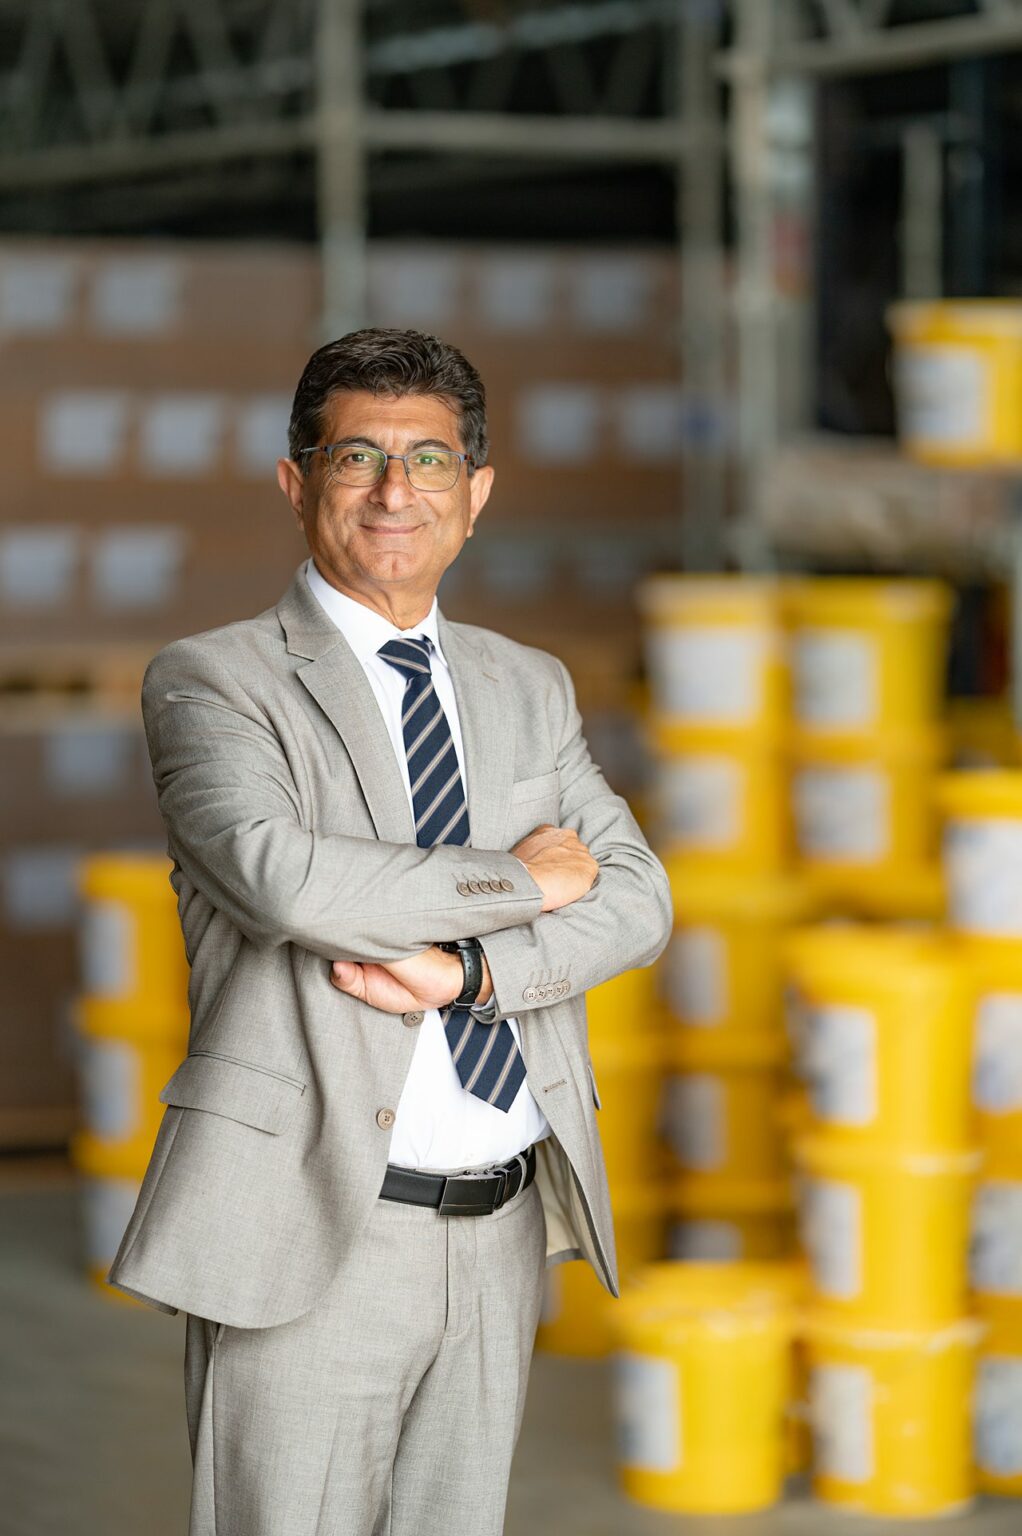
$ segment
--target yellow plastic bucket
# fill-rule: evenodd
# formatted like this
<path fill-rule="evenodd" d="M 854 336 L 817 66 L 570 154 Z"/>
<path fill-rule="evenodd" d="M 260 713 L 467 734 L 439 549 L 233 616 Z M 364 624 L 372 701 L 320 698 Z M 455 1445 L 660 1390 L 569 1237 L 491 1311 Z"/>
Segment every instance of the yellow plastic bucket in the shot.
<path fill-rule="evenodd" d="M 790 619 L 795 722 L 798 733 L 811 743 L 838 736 L 874 739 L 931 728 L 942 712 L 948 625 L 953 601 L 951 590 L 938 581 L 897 578 L 821 578 L 791 581 L 785 598 Z"/>
<path fill-rule="evenodd" d="M 791 935 L 786 943 L 798 1068 L 806 1085 L 811 1131 L 826 1131 L 831 1141 L 913 1152 L 965 1151 L 974 1141 L 968 1082 L 972 1055 L 972 1022 L 967 972 L 942 934 L 849 925 L 808 928 Z"/>
<path fill-rule="evenodd" d="M 666 1047 L 662 1034 L 637 1031 L 630 1037 L 602 1035 L 589 1043 L 600 1105 L 598 1124 L 611 1191 L 641 1187 L 661 1160 L 660 1129 Z"/>
<path fill-rule="evenodd" d="M 977 1346 L 983 1328 L 972 1319 L 962 1318 L 939 1330 L 843 1327 L 818 1314 L 811 1317 L 806 1328 L 813 1451 L 812 1492 L 824 1502 L 874 1516 L 911 1517 L 950 1515 L 967 1507 L 973 1491 L 970 1410 Z"/>
<path fill-rule="evenodd" d="M 672 1068 L 668 1074 L 664 1095 L 664 1126 L 666 1138 L 681 1171 L 716 1175 L 727 1180 L 775 1179 L 783 1175 L 787 1167 L 786 1149 L 777 1110 L 784 1078 L 779 1066 L 787 1047 L 784 1036 L 730 1037 L 724 1043 L 702 1031 L 678 1030 L 671 1041 Z"/>
<path fill-rule="evenodd" d="M 679 1265 L 677 1271 L 694 1271 L 636 1289 L 622 1300 L 617 1317 L 616 1399 L 621 1483 L 626 1493 L 644 1505 L 680 1513 L 738 1513 L 768 1507 L 779 1498 L 787 1465 L 786 1418 L 792 1383 L 791 1347 L 796 1309 L 785 1286 L 734 1275 L 742 1266 Z"/>
<path fill-rule="evenodd" d="M 653 966 L 626 971 L 586 993 L 586 1004 L 589 1040 L 597 1048 L 602 1041 L 630 1040 L 638 1034 L 649 1034 L 659 1028 L 663 1010 L 657 988 L 657 974 Z"/>
<path fill-rule="evenodd" d="M 791 789 L 797 853 L 801 875 L 820 904 L 840 903 L 856 914 L 879 917 L 939 916 L 943 903 L 943 881 L 938 860 L 939 841 L 936 796 L 937 771 L 945 754 L 945 742 L 938 732 L 921 733 L 915 737 L 871 739 L 846 737 L 811 744 L 804 735 L 793 736 Z"/>
<path fill-rule="evenodd" d="M 677 1023 L 721 1037 L 775 1034 L 782 1028 L 783 971 L 780 945 L 782 936 L 795 922 L 803 922 L 813 915 L 812 899 L 804 885 L 788 876 L 756 879 L 694 871 L 678 860 L 668 860 L 676 925 L 660 965 L 666 1009 Z"/>
<path fill-rule="evenodd" d="M 787 719 L 789 691 L 783 619 L 783 585 L 773 580 L 741 576 L 660 576 L 645 580 L 640 589 L 640 604 L 647 627 L 645 645 L 654 711 L 682 738 L 690 731 L 720 731 L 779 736 Z"/>
<path fill-rule="evenodd" d="M 1022 938 L 1022 771 L 961 772 L 942 776 L 938 786 L 938 803 L 945 816 L 944 854 L 948 891 L 949 920 L 956 930 L 975 937 L 1001 940 Z"/>
<path fill-rule="evenodd" d="M 1022 1328 L 1018 1321 L 989 1320 L 985 1335 L 980 1345 L 975 1393 L 973 1446 L 977 1488 L 982 1493 L 1004 1497 L 1022 1497 Z"/>
<path fill-rule="evenodd" d="M 987 942 L 963 937 L 953 946 L 969 983 L 973 1031 L 971 1094 L 976 1135 L 985 1154 L 987 1170 L 1022 1159 L 1022 945 L 1006 942 Z"/>
<path fill-rule="evenodd" d="M 946 714 L 950 743 L 949 761 L 954 770 L 975 771 L 1015 768 L 1019 762 L 1019 745 L 1011 700 L 1007 697 L 993 696 L 958 696 L 946 700 Z"/>
<path fill-rule="evenodd" d="M 776 874 L 788 865 L 794 848 L 786 761 L 779 749 L 736 746 L 720 739 L 704 741 L 680 753 L 666 753 L 661 736 L 656 747 L 653 787 L 658 844 L 681 861 L 682 878 L 725 871 L 754 875 Z"/>
<path fill-rule="evenodd" d="M 813 1272 L 817 1306 L 838 1320 L 894 1328 L 936 1328 L 958 1319 L 966 1310 L 970 1202 L 979 1162 L 977 1154 L 917 1154 L 878 1152 L 821 1135 L 800 1139 L 795 1148 L 801 1176 L 799 1194 L 801 1235 Z"/>
<path fill-rule="evenodd" d="M 952 466 L 1017 465 L 1022 459 L 1022 304 L 1005 298 L 899 303 L 888 310 L 888 322 L 895 341 L 895 390 L 900 441 L 911 455 L 925 463 Z"/>
<path fill-rule="evenodd" d="M 148 1029 L 141 1020 L 137 1039 L 125 1037 L 120 1010 L 116 1010 L 111 1027 L 107 1027 L 103 1003 L 77 1006 L 78 1036 L 76 1050 L 83 1127 L 91 1137 L 144 1171 L 165 1109 L 158 1096 L 187 1050 L 187 1032 L 178 1040 L 162 1038 L 156 1029 Z"/>
<path fill-rule="evenodd" d="M 792 1190 L 787 1180 L 727 1180 L 712 1175 L 682 1174 L 672 1181 L 670 1204 L 672 1218 L 668 1238 L 668 1253 L 676 1260 L 702 1261 L 781 1260 L 794 1254 L 797 1244 Z"/>
<path fill-rule="evenodd" d="M 139 1166 L 135 1157 L 120 1147 L 108 1147 L 86 1132 L 74 1137 L 71 1150 L 78 1176 L 84 1245 L 85 1268 L 92 1282 L 108 1297 L 123 1302 L 131 1299 L 106 1282 L 106 1276 L 132 1214 L 140 1189 L 146 1161 Z"/>
<path fill-rule="evenodd" d="M 81 865 L 80 888 L 85 900 L 81 936 L 83 991 L 88 998 L 104 1005 L 108 1020 L 120 1013 L 127 1034 L 136 1035 L 139 1018 L 183 1020 L 187 1029 L 188 966 L 178 919 L 175 896 L 168 879 L 172 866 L 165 857 L 139 854 L 121 854 L 90 857 Z"/>
<path fill-rule="evenodd" d="M 618 1303 L 600 1284 L 588 1263 L 574 1261 L 556 1265 L 546 1271 L 543 1307 L 535 1344 L 545 1352 L 574 1357 L 599 1358 L 609 1353 L 613 1345 L 613 1317 Z M 641 1267 L 663 1256 L 667 1213 L 667 1192 L 665 1186 L 647 1183 L 643 1186 L 613 1192 L 613 1210 L 619 1277 L 623 1288 Z"/>

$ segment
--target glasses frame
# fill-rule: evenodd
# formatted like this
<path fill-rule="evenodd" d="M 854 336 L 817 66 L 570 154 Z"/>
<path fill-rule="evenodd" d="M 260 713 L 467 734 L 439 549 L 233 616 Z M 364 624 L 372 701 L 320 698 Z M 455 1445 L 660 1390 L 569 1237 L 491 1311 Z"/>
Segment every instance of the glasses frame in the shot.
<path fill-rule="evenodd" d="M 336 484 L 353 486 L 353 488 L 365 489 L 377 484 L 384 478 L 388 462 L 393 460 L 402 462 L 409 487 L 425 494 L 441 494 L 454 488 L 460 477 L 462 466 L 466 466 L 466 473 L 471 474 L 475 466 L 471 456 L 466 453 L 445 448 L 437 450 L 458 459 L 458 471 L 450 485 L 443 488 L 424 488 L 415 485 L 411 478 L 407 459 L 425 450 L 417 449 L 403 455 L 389 454 L 367 443 L 361 445 L 349 439 L 325 445 L 318 445 L 298 450 L 295 456 L 300 459 L 308 455 L 323 452 L 327 457 L 327 471 Z M 383 456 L 383 464 L 374 480 L 360 484 L 345 481 L 333 475 L 331 457 L 333 450 L 340 448 L 361 446 L 369 451 Z"/>

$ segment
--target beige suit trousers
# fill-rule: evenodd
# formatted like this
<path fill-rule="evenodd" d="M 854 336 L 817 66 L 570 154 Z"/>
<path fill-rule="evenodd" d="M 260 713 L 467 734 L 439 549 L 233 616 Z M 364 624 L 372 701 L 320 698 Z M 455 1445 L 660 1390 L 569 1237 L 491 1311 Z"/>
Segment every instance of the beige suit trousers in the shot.
<path fill-rule="evenodd" d="M 194 1470 L 190 1536 L 501 1536 L 512 1455 L 520 1427 L 533 1344 L 540 1311 L 546 1243 L 542 1205 L 535 1184 L 490 1217 L 442 1217 L 434 1210 L 379 1200 L 366 1228 L 324 1298 L 312 1310 L 288 1323 L 263 1329 L 238 1328 L 188 1316 L 184 1381 Z"/>

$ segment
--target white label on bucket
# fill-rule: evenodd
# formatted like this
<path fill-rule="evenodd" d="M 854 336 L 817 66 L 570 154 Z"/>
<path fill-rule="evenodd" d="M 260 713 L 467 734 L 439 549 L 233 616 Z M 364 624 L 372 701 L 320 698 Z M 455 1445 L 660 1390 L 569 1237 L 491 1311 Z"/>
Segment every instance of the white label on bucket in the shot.
<path fill-rule="evenodd" d="M 810 1384 L 810 1412 L 814 1441 L 814 1464 L 821 1474 L 844 1482 L 865 1483 L 872 1477 L 874 1461 L 872 1426 L 872 1382 L 868 1369 L 858 1366 L 818 1365 L 812 1370 Z"/>
<path fill-rule="evenodd" d="M 833 729 L 866 729 L 874 724 L 877 711 L 877 661 L 875 644 L 867 637 L 853 630 L 842 631 L 807 627 L 796 633 L 793 650 L 794 688 L 796 717 L 803 725 Z"/>
<path fill-rule="evenodd" d="M 102 1139 L 117 1139 L 129 1136 L 137 1124 L 140 1089 L 137 1051 L 126 1043 L 85 1038 L 81 1042 L 79 1069 L 84 1124 L 91 1133 Z"/>
<path fill-rule="evenodd" d="M 794 776 L 793 792 L 797 839 L 800 851 L 806 858 L 865 860 L 879 860 L 888 853 L 890 841 L 890 815 L 888 783 L 881 770 L 869 767 L 847 768 L 811 767 L 800 770 Z"/>
<path fill-rule="evenodd" d="M 702 758 L 675 761 L 662 766 L 660 773 L 661 802 L 668 837 L 682 846 L 724 849 L 733 846 L 738 840 L 740 821 L 741 769 L 737 760 L 725 758 Z"/>
<path fill-rule="evenodd" d="M 109 900 L 89 900 L 85 905 L 81 931 L 81 953 L 84 992 L 106 998 L 124 997 L 130 993 L 135 983 L 134 950 L 135 926 L 129 909 L 122 903 Z"/>
<path fill-rule="evenodd" d="M 682 1462 L 681 1408 L 677 1368 L 668 1361 L 631 1352 L 620 1352 L 616 1358 L 616 1401 L 619 1453 L 621 1461 L 627 1466 L 662 1472 L 675 1471 Z"/>
<path fill-rule="evenodd" d="M 670 1008 L 684 1024 L 705 1027 L 717 1025 L 724 1016 L 727 1006 L 726 954 L 723 938 L 717 929 L 709 927 L 685 927 L 676 933 L 669 946 L 665 958 L 666 992 Z"/>
<path fill-rule="evenodd" d="M 730 1262 L 741 1259 L 743 1255 L 742 1235 L 737 1223 L 723 1219 L 693 1219 L 685 1218 L 673 1223 L 669 1238 L 669 1256 L 675 1260 L 692 1261 Z"/>
<path fill-rule="evenodd" d="M 970 1252 L 970 1271 L 973 1288 L 978 1291 L 1022 1298 L 1022 1182 L 991 1181 L 979 1185 L 973 1204 Z"/>
<path fill-rule="evenodd" d="M 829 1005 L 811 1008 L 807 1015 L 801 1062 L 815 1113 L 823 1120 L 840 1124 L 862 1126 L 871 1123 L 877 1115 L 876 1026 L 874 1016 L 868 1009 L 845 1005 Z"/>
<path fill-rule="evenodd" d="M 726 1154 L 725 1115 L 722 1087 L 719 1078 L 703 1073 L 684 1073 L 670 1079 L 666 1098 L 668 1139 L 683 1167 L 703 1171 L 715 1170 L 724 1162 Z"/>
<path fill-rule="evenodd" d="M 992 1356 L 979 1360 L 975 1400 L 975 1455 L 978 1466 L 986 1473 L 1000 1477 L 1012 1477 L 1022 1474 L 1022 1358 Z"/>
<path fill-rule="evenodd" d="M 114 1258 L 134 1209 L 140 1187 L 140 1181 L 116 1178 L 92 1178 L 85 1181 L 83 1188 L 83 1214 L 87 1259 L 90 1264 L 108 1268 Z"/>
<path fill-rule="evenodd" d="M 905 440 L 921 445 L 975 444 L 986 445 L 989 435 L 986 424 L 990 419 L 990 366 L 978 352 L 963 346 L 903 344 L 896 350 L 894 372 L 899 434 Z"/>
<path fill-rule="evenodd" d="M 948 826 L 944 842 L 944 856 L 948 879 L 950 916 L 953 926 L 966 932 L 1022 937 L 1022 821 L 1006 819 L 955 820 Z"/>
<path fill-rule="evenodd" d="M 754 720 L 762 705 L 763 660 L 767 652 L 768 638 L 754 631 L 720 628 L 657 629 L 649 638 L 649 658 L 654 697 L 661 713 L 694 722 L 745 726 Z"/>
<path fill-rule="evenodd" d="M 803 1186 L 803 1236 L 818 1289 L 826 1296 L 841 1299 L 853 1299 L 861 1291 L 862 1215 L 859 1193 L 853 1186 L 832 1180 L 808 1179 Z"/>
<path fill-rule="evenodd" d="M 992 993 L 981 998 L 976 1014 L 976 1040 L 973 1070 L 973 1099 L 979 1108 L 990 1113 L 1006 1113 L 1022 1109 L 1022 995 L 1015 993 Z"/>

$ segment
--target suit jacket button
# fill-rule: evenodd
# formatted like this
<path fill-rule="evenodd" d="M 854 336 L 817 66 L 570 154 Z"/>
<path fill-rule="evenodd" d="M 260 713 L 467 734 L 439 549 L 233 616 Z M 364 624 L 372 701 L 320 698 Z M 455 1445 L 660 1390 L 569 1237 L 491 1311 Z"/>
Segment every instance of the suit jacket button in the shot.
<path fill-rule="evenodd" d="M 413 1011 L 403 1014 L 403 1023 L 409 1027 L 415 1027 L 422 1024 L 424 1017 L 423 1011 Z"/>
<path fill-rule="evenodd" d="M 528 1002 L 536 1001 L 537 997 L 537 989 L 534 987 L 528 987 L 523 994 L 523 999 Z"/>
<path fill-rule="evenodd" d="M 487 880 L 480 880 L 478 884 L 480 892 L 485 893 L 493 893 L 493 886 L 491 882 Z"/>
<path fill-rule="evenodd" d="M 482 890 L 480 882 L 474 879 L 467 882 L 469 891 L 474 894 L 480 894 Z"/>
<path fill-rule="evenodd" d="M 395 1121 L 395 1113 L 392 1109 L 386 1108 L 381 1108 L 376 1115 L 376 1123 L 381 1130 L 387 1130 L 391 1128 Z"/>
<path fill-rule="evenodd" d="M 549 989 L 545 986 L 541 986 L 535 989 L 535 994 L 538 1000 L 543 1000 L 547 998 Z"/>
<path fill-rule="evenodd" d="M 457 890 L 460 895 L 465 896 L 470 895 L 470 887 L 468 883 L 464 882 L 459 882 L 457 885 Z"/>
<path fill-rule="evenodd" d="M 499 884 L 500 888 L 503 892 L 512 892 L 514 888 L 513 882 L 505 878 L 500 880 Z"/>

